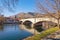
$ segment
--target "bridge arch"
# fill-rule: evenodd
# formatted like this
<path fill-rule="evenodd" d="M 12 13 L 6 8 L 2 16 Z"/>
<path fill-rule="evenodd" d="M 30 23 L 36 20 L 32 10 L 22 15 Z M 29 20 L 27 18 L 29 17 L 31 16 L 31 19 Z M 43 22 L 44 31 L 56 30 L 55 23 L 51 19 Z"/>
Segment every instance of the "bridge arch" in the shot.
<path fill-rule="evenodd" d="M 40 22 L 36 22 L 33 27 L 33 28 L 39 32 L 43 31 L 44 29 L 42 27 L 42 21 L 38 21 Z"/>
<path fill-rule="evenodd" d="M 32 22 L 28 20 L 27 20 L 23 22 L 23 25 L 27 26 L 31 28 Z"/>
<path fill-rule="evenodd" d="M 40 26 L 44 29 L 46 29 L 57 26 L 57 24 L 51 21 L 38 21 L 40 22 L 36 22 L 34 25 L 34 27 L 39 27 Z"/>
<path fill-rule="evenodd" d="M 22 24 L 23 22 L 24 21 L 19 21 L 19 24 Z"/>

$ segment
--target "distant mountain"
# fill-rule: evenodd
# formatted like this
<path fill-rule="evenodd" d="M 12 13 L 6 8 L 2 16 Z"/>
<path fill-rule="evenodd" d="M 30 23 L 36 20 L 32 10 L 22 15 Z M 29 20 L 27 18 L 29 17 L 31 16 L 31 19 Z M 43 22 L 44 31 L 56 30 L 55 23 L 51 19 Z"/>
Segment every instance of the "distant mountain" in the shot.
<path fill-rule="evenodd" d="M 19 13 L 16 15 L 17 17 L 26 18 L 30 18 L 37 17 L 41 17 L 42 15 L 43 14 L 33 12 L 29 12 L 27 13 Z"/>
<path fill-rule="evenodd" d="M 39 17 L 51 17 L 51 15 L 52 15 L 56 15 L 54 14 L 49 15 L 51 14 L 49 14 L 45 13 L 47 14 L 43 14 L 32 12 L 30 12 L 26 13 L 23 12 L 19 13 L 13 16 L 9 16 L 12 18 L 15 18 L 16 15 L 16 18 L 28 18 Z"/>
<path fill-rule="evenodd" d="M 14 18 L 16 16 L 18 18 L 33 18 L 35 16 L 31 15 L 33 14 L 27 13 L 22 12 L 17 14 L 9 17 Z"/>
<path fill-rule="evenodd" d="M 36 15 L 32 12 L 29 12 L 27 13 L 33 16 Z"/>
<path fill-rule="evenodd" d="M 33 16 L 33 15 L 26 13 L 20 13 L 16 15 L 17 17 L 24 18 L 32 18 Z"/>

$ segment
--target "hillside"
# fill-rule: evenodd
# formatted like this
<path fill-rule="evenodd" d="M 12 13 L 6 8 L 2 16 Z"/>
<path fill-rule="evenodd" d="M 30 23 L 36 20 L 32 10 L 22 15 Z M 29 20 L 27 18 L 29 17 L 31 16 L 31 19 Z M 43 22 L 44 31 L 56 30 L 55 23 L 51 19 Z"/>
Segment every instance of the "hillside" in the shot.
<path fill-rule="evenodd" d="M 28 18 L 39 17 L 37 18 L 42 17 L 52 17 L 52 15 L 55 16 L 57 15 L 55 13 L 49 14 L 45 13 L 47 14 L 43 14 L 32 12 L 28 12 L 26 13 L 22 12 L 17 14 L 9 17 L 14 18 L 15 18 L 16 15 L 16 18 Z"/>

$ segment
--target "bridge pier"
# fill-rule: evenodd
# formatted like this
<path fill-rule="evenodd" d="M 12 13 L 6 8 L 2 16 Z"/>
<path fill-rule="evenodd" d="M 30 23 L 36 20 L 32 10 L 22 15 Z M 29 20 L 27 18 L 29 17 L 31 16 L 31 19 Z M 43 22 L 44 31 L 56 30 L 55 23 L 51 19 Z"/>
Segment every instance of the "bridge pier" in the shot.
<path fill-rule="evenodd" d="M 32 23 L 31 27 L 32 27 L 34 35 L 38 34 L 37 33 L 37 32 L 34 28 L 34 24 Z"/>
<path fill-rule="evenodd" d="M 42 22 L 42 26 L 44 29 L 48 29 L 49 27 L 49 26 L 48 22 Z"/>

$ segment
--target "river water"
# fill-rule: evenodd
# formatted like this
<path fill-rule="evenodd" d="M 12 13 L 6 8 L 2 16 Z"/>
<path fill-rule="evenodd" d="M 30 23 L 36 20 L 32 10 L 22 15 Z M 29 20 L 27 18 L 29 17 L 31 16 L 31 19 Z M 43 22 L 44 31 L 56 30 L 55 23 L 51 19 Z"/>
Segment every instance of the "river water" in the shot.
<path fill-rule="evenodd" d="M 3 24 L 5 25 L 0 25 L 0 40 L 22 40 L 22 39 L 31 35 L 33 35 L 31 33 L 25 30 L 21 30 L 21 26 L 18 25 L 20 24 Z"/>

